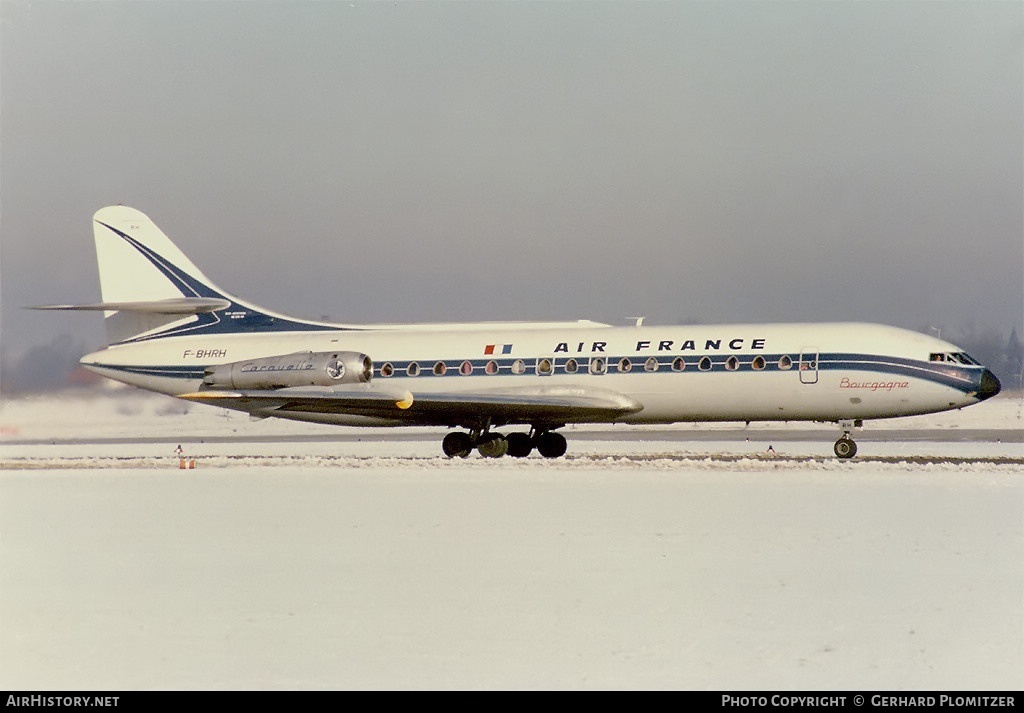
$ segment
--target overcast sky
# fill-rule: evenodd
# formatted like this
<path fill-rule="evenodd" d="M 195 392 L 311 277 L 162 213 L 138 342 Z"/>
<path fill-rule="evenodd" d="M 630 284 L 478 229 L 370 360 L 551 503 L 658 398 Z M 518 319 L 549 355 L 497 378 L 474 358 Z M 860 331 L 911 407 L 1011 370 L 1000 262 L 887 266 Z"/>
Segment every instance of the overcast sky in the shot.
<path fill-rule="evenodd" d="M 650 322 L 869 320 L 920 329 L 974 325 L 1020 330 L 1024 308 L 1024 6 L 1019 2 L 754 3 L 510 2 L 29 2 L 0 2 L 0 254 L 3 348 L 15 352 L 72 331 L 91 347 L 104 341 L 100 315 L 30 312 L 24 305 L 100 300 L 90 218 L 101 206 L 122 203 L 145 211 L 219 286 L 258 304 L 293 316 L 359 322 L 589 318 L 617 323 L 644 314 Z"/>

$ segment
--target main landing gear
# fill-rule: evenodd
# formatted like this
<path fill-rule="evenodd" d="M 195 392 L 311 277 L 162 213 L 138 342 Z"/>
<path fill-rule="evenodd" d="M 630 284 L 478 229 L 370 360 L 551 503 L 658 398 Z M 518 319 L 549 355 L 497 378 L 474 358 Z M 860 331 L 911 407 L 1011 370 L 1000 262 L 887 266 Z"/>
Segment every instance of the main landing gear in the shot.
<path fill-rule="evenodd" d="M 545 458 L 557 458 L 563 456 L 567 449 L 566 439 L 562 435 L 552 431 L 534 429 L 529 433 L 516 432 L 504 435 L 487 431 L 476 430 L 466 433 L 461 431 L 448 433 L 442 441 L 442 448 L 445 456 L 467 458 L 475 447 L 484 458 L 499 458 L 506 455 L 519 458 L 528 457 L 535 448 Z"/>
<path fill-rule="evenodd" d="M 837 457 L 841 459 L 848 459 L 854 457 L 857 452 L 857 443 L 852 439 L 851 434 L 854 427 L 862 425 L 862 422 L 850 420 L 840 420 L 839 425 L 843 432 L 842 436 L 834 443 L 834 452 Z"/>

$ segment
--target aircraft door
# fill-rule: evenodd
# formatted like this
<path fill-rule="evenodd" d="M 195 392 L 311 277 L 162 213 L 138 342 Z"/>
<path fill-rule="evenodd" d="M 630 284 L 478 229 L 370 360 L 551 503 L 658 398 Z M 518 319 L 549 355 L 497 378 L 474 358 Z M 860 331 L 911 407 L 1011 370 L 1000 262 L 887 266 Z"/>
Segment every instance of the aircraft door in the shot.
<path fill-rule="evenodd" d="M 815 384 L 818 380 L 818 351 L 816 347 L 804 347 L 801 351 L 798 365 L 798 369 L 801 383 L 810 384 Z"/>

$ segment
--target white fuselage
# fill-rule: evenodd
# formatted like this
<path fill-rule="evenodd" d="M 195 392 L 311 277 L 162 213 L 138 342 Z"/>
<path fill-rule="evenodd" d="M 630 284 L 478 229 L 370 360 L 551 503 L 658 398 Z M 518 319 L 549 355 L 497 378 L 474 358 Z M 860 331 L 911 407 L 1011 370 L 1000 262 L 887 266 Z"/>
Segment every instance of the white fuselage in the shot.
<path fill-rule="evenodd" d="M 103 375 L 139 387 L 177 396 L 200 390 L 205 368 L 220 364 L 303 351 L 346 350 L 368 354 L 375 364 L 370 388 L 400 388 L 414 394 L 476 392 L 542 385 L 607 390 L 622 394 L 642 404 L 642 409 L 615 420 L 632 423 L 666 423 L 684 421 L 835 420 L 884 418 L 940 411 L 975 404 L 983 366 L 965 363 L 935 362 L 932 355 L 959 352 L 953 344 L 915 332 L 874 324 L 760 324 L 615 327 L 588 324 L 487 325 L 483 324 L 260 333 L 231 333 L 170 337 L 119 344 L 84 357 L 82 363 Z M 291 414 L 280 411 L 279 416 L 320 422 L 360 425 L 400 425 L 392 421 L 341 414 Z"/>

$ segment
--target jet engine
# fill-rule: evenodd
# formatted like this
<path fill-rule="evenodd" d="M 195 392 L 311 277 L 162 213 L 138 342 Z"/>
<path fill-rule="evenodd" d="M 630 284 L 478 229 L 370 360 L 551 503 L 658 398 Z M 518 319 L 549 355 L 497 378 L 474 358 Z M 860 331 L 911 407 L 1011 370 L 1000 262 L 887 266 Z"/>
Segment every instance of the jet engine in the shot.
<path fill-rule="evenodd" d="M 203 382 L 206 386 L 217 388 L 244 389 L 273 389 L 300 386 L 326 386 L 368 382 L 372 379 L 373 362 L 366 354 L 353 352 L 298 352 L 291 354 L 240 361 L 208 367 L 205 371 Z"/>

